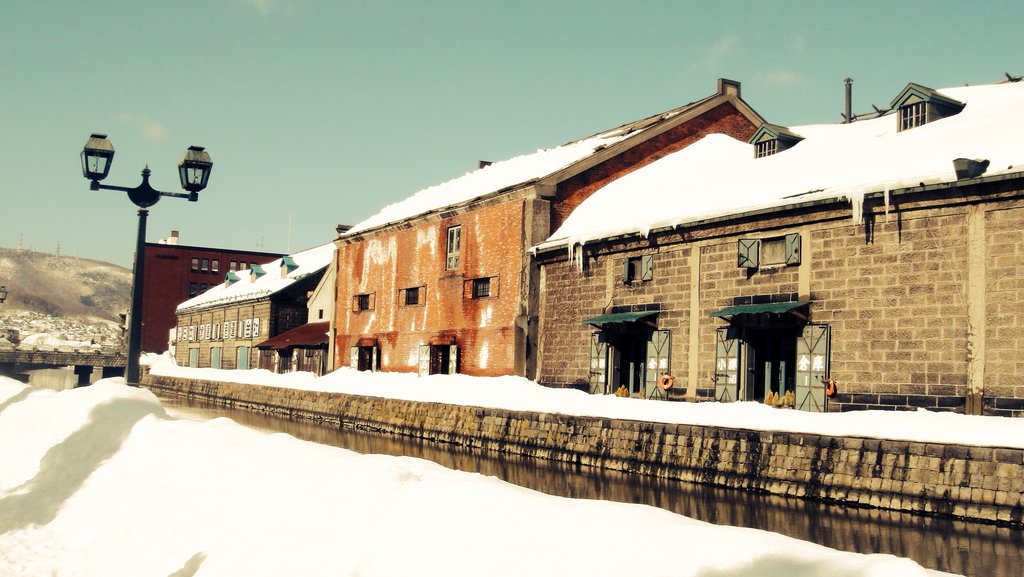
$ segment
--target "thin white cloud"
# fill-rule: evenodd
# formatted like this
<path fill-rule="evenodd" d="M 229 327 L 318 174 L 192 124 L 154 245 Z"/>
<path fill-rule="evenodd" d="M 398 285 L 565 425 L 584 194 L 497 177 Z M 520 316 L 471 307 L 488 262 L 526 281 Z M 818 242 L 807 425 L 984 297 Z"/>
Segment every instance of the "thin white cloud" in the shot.
<path fill-rule="evenodd" d="M 148 141 L 161 141 L 166 139 L 169 133 L 164 124 L 156 120 L 141 115 L 125 112 L 123 112 L 117 115 L 119 120 L 133 127 Z"/>
<path fill-rule="evenodd" d="M 277 4 L 277 0 L 243 0 L 244 3 L 254 8 L 263 16 L 267 16 L 275 10 Z"/>
<path fill-rule="evenodd" d="M 777 70 L 762 71 L 755 74 L 755 79 L 760 82 L 772 87 L 790 87 L 802 84 L 806 80 L 802 76 L 789 70 L 779 69 Z"/>
<path fill-rule="evenodd" d="M 714 70 L 720 67 L 722 63 L 736 53 L 739 41 L 735 36 L 728 35 L 721 38 L 713 44 L 704 62 L 705 67 L 710 70 Z"/>

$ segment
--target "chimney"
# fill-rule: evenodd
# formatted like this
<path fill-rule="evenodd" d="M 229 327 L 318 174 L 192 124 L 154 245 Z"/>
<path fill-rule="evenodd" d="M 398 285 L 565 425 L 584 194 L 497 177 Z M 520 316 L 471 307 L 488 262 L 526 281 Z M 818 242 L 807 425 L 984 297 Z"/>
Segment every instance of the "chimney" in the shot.
<path fill-rule="evenodd" d="M 845 89 L 845 104 L 844 123 L 852 123 L 852 78 L 848 77 L 844 79 Z"/>
<path fill-rule="evenodd" d="M 737 98 L 741 98 L 741 84 L 740 82 L 723 78 L 719 78 L 717 83 L 718 93 L 720 95 L 732 95 Z"/>
<path fill-rule="evenodd" d="M 478 163 L 478 169 L 481 169 L 491 165 L 492 161 L 483 160 L 479 160 Z"/>

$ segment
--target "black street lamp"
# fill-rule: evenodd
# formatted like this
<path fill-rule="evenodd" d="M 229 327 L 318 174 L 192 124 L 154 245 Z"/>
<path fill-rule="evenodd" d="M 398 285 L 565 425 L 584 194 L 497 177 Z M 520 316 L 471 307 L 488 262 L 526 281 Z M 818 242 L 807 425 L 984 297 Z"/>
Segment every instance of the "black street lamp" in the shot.
<path fill-rule="evenodd" d="M 189 146 L 178 165 L 181 185 L 188 193 L 171 193 L 154 190 L 149 183 L 150 170 L 146 167 L 142 172 L 142 183 L 133 188 L 99 184 L 109 173 L 115 150 L 105 134 L 92 134 L 83 149 L 81 156 L 84 177 L 91 181 L 90 190 L 113 190 L 126 192 L 130 200 L 138 207 L 138 231 L 134 264 L 129 326 L 126 374 L 126 381 L 131 385 L 137 385 L 139 380 L 139 361 L 141 353 L 141 317 L 144 263 L 144 249 L 148 208 L 158 202 L 161 196 L 185 198 L 193 202 L 198 201 L 198 193 L 206 187 L 213 164 L 210 155 L 201 147 Z"/>

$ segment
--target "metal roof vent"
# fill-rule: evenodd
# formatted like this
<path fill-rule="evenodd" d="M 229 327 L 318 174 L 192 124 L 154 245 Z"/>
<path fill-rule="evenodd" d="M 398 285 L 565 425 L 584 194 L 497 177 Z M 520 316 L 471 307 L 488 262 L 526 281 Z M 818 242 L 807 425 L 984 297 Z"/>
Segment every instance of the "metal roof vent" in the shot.
<path fill-rule="evenodd" d="M 978 159 L 956 158 L 953 162 L 955 173 L 958 180 L 970 179 L 978 177 L 985 173 L 990 163 L 988 159 Z"/>

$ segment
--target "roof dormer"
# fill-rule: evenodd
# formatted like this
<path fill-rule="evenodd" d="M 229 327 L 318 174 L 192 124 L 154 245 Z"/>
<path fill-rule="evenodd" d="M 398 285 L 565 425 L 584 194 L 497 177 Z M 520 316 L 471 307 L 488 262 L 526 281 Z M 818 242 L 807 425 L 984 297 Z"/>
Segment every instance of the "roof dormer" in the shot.
<path fill-rule="evenodd" d="M 252 264 L 250 267 L 250 278 L 251 282 L 255 282 L 260 277 L 266 274 L 266 273 L 260 264 Z"/>
<path fill-rule="evenodd" d="M 284 278 L 288 276 L 292 272 L 298 268 L 298 266 L 294 259 L 290 256 L 286 256 L 281 259 L 281 277 Z"/>
<path fill-rule="evenodd" d="M 748 142 L 754 145 L 755 158 L 760 158 L 773 155 L 784 150 L 791 148 L 801 141 L 804 138 L 796 134 L 783 127 L 767 123 L 763 123 Z"/>
<path fill-rule="evenodd" d="M 241 279 L 234 271 L 229 271 L 225 276 L 225 286 L 230 286 Z"/>
<path fill-rule="evenodd" d="M 891 103 L 891 108 L 897 111 L 898 131 L 914 128 L 958 113 L 964 108 L 965 104 L 947 97 L 930 88 L 913 83 L 909 83 Z"/>

